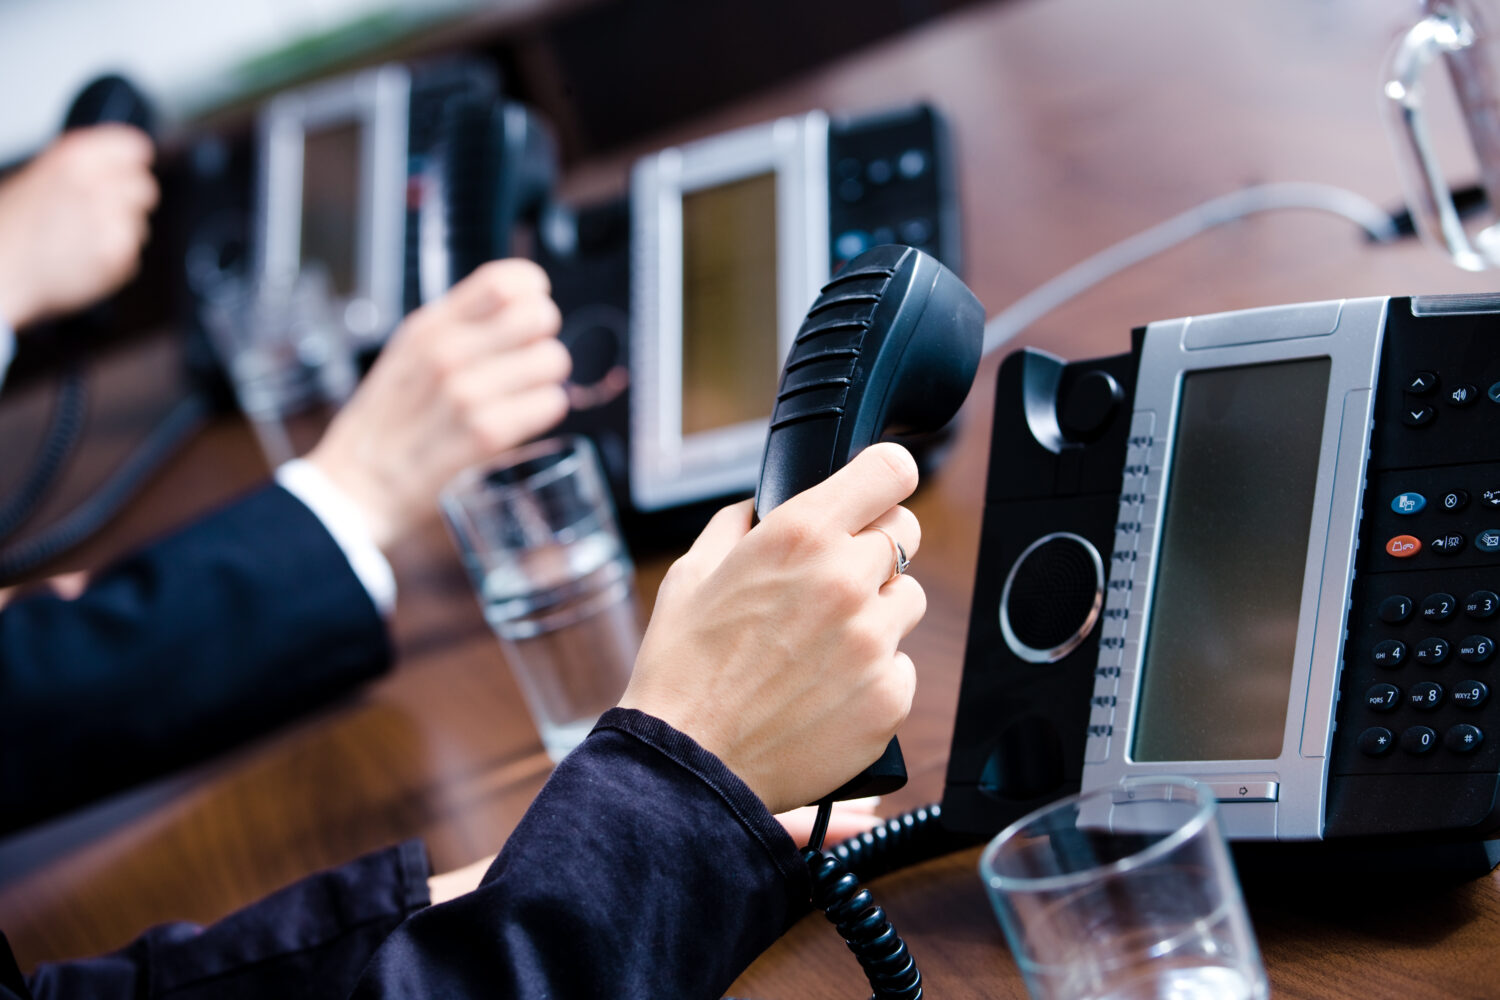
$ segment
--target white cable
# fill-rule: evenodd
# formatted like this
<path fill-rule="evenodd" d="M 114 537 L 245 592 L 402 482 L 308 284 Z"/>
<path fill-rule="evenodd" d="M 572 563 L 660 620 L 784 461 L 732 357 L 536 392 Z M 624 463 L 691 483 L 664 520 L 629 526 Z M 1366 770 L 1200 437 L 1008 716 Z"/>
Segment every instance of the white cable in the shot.
<path fill-rule="evenodd" d="M 986 356 L 1050 311 L 1102 281 L 1210 229 L 1259 212 L 1286 209 L 1305 209 L 1329 212 L 1352 221 L 1377 242 L 1387 242 L 1398 238 L 1396 224 L 1388 213 L 1365 197 L 1343 188 L 1310 182 L 1279 182 L 1253 186 L 1212 199 L 1096 253 L 1021 297 L 986 323 L 983 349 Z"/>

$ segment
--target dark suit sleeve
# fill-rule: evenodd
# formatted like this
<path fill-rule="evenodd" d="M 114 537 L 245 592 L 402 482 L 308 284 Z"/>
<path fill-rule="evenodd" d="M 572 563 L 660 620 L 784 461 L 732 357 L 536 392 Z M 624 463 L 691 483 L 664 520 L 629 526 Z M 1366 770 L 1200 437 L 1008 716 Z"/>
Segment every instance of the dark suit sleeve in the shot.
<path fill-rule="evenodd" d="M 304 712 L 387 668 L 392 654 L 384 623 L 336 543 L 306 506 L 278 486 L 267 486 L 121 562 L 96 578 L 76 600 L 40 595 L 17 599 L 0 611 L 0 834 L 197 760 Z"/>
<path fill-rule="evenodd" d="M 408 915 L 428 904 L 426 853 L 420 841 L 410 841 L 301 880 L 205 928 L 185 922 L 154 927 L 120 951 L 89 959 L 43 965 L 24 981 L 3 938 L 0 934 L 0 1000 L 287 1000 L 344 997 L 380 942 Z"/>
<path fill-rule="evenodd" d="M 505 997 L 717 999 L 741 971 L 807 909 L 808 876 L 792 841 L 755 795 L 714 756 L 658 719 L 617 708 L 607 713 L 585 742 L 560 763 L 476 891 L 412 916 L 386 940 L 365 971 L 355 998 Z"/>

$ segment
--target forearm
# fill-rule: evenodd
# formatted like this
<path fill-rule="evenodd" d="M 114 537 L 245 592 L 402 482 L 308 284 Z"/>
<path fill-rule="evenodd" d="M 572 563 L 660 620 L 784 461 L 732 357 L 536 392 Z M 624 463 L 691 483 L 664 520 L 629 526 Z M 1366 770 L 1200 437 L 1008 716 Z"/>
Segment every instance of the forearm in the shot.
<path fill-rule="evenodd" d="M 642 713 L 616 710 L 554 773 L 476 891 L 412 917 L 388 939 L 367 970 L 357 997 L 497 996 L 718 998 L 734 977 L 804 911 L 808 879 L 790 838 L 749 789 L 716 759 L 680 733 Z"/>
<path fill-rule="evenodd" d="M 132 556 L 100 576 L 75 600 L 42 594 L 11 601 L 0 613 L 0 829 L 15 828 L 201 757 L 326 701 L 387 667 L 391 654 L 383 623 L 338 548 L 307 509 L 279 488 L 268 487 Z"/>

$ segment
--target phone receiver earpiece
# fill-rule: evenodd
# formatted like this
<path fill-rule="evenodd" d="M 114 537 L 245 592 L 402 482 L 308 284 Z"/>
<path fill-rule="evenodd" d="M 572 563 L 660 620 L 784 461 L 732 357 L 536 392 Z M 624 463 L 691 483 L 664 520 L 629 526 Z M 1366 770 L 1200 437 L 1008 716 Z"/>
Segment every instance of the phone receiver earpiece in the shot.
<path fill-rule="evenodd" d="M 63 126 L 64 131 L 107 123 L 116 123 L 134 126 L 155 139 L 157 122 L 154 107 L 139 89 L 124 77 L 116 74 L 109 74 L 94 79 L 74 98 L 65 116 Z"/>

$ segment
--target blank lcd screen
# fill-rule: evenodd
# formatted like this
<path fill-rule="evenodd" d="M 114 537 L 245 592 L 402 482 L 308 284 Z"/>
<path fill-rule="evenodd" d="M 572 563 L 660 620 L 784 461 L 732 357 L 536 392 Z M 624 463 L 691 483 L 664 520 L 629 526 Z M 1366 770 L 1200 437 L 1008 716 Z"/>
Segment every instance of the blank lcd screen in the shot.
<path fill-rule="evenodd" d="M 1257 760 L 1280 757 L 1292 674 L 1331 361 L 1318 359 L 1192 372 L 1184 376 L 1136 715 L 1134 761 Z"/>
<path fill-rule="evenodd" d="M 358 289 L 356 262 L 360 236 L 359 223 L 363 126 L 357 121 L 319 128 L 304 135 L 300 259 L 304 263 L 315 261 L 326 267 L 331 291 L 338 297 L 352 297 Z"/>
<path fill-rule="evenodd" d="M 770 172 L 684 194 L 682 204 L 682 432 L 683 436 L 768 417 L 779 379 L 776 211 L 776 175 Z"/>

